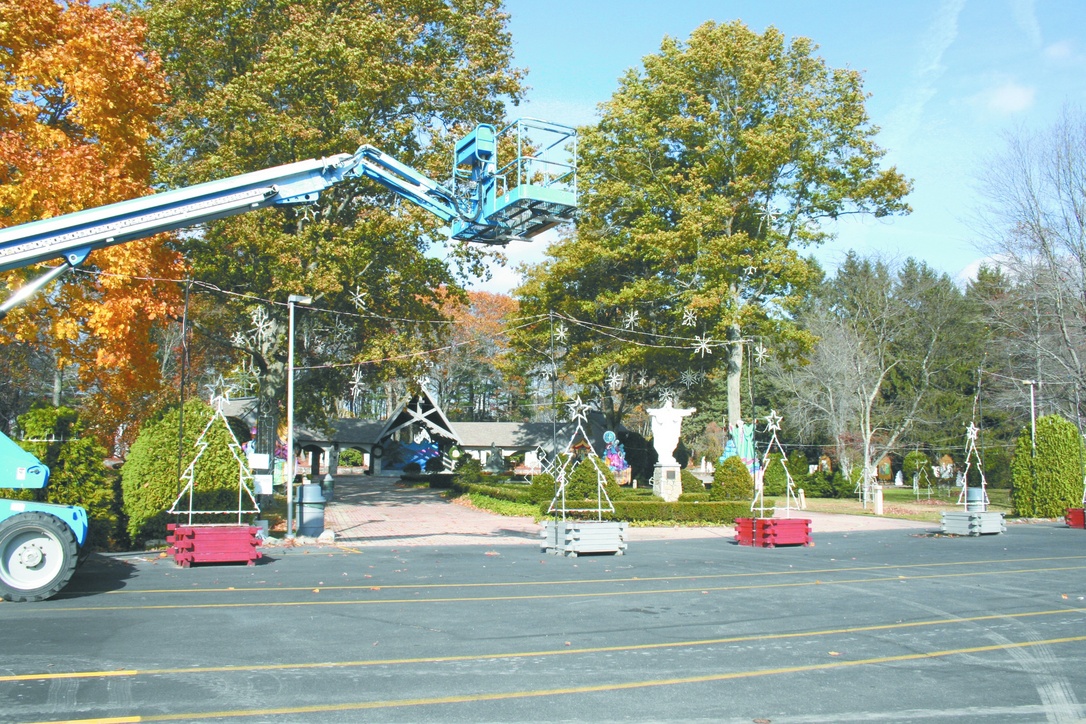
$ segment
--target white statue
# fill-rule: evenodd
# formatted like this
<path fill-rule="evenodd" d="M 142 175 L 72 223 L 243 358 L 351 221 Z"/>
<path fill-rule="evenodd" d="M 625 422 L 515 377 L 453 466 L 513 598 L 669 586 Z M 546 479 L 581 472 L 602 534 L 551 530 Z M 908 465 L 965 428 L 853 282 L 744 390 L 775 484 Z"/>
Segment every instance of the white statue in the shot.
<path fill-rule="evenodd" d="M 658 455 L 658 465 L 679 465 L 672 454 L 678 445 L 680 436 L 682 419 L 696 412 L 696 408 L 674 408 L 669 397 L 662 408 L 648 410 L 651 420 L 654 447 Z"/>

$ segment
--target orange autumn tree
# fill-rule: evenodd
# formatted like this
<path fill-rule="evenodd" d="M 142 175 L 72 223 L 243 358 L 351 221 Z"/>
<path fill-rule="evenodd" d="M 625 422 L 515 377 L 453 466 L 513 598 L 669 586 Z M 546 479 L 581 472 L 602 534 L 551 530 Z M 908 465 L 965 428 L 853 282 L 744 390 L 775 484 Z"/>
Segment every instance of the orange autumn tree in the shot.
<path fill-rule="evenodd" d="M 524 381 L 512 376 L 506 358 L 509 352 L 506 327 L 514 322 L 518 307 L 516 301 L 508 295 L 469 290 L 466 300 L 457 296 L 447 296 L 443 312 L 452 322 L 448 343 L 451 347 L 436 359 L 430 374 L 446 412 L 456 420 L 521 420 L 526 413 L 522 408 Z"/>
<path fill-rule="evenodd" d="M 158 57 L 144 49 L 144 24 L 116 9 L 92 5 L 86 0 L 0 0 L 0 58 L 6 91 L 0 95 L 0 226 L 11 226 L 148 194 L 151 168 L 148 140 L 156 133 L 154 123 L 168 92 Z M 95 411 L 92 424 L 101 442 L 112 443 L 115 430 L 151 403 L 162 384 L 157 362 L 156 327 L 179 308 L 179 294 L 175 284 L 156 284 L 146 278 L 179 278 L 183 271 L 180 257 L 157 238 L 137 241 L 94 252 L 81 269 L 11 313 L 0 328 L 0 344 L 16 341 L 50 351 L 60 381 L 65 368 L 76 370 L 84 406 Z M 44 272 L 44 267 L 0 272 L 0 282 L 10 291 Z"/>

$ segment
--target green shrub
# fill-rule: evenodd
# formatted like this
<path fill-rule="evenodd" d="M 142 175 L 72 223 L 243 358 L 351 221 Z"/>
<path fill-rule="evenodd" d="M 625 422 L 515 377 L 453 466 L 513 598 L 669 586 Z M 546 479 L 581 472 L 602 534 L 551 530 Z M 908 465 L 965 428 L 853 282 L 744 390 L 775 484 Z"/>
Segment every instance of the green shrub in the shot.
<path fill-rule="evenodd" d="M 417 462 L 410 462 L 404 466 L 403 471 L 404 475 L 419 475 L 422 471 L 422 466 Z"/>
<path fill-rule="evenodd" d="M 615 514 L 604 514 L 605 519 L 623 520 L 631 522 L 682 523 L 699 523 L 721 525 L 732 525 L 737 517 L 750 517 L 749 503 L 729 501 L 711 502 L 666 502 L 656 499 L 651 501 L 619 500 L 614 502 Z"/>
<path fill-rule="evenodd" d="M 778 453 L 771 453 L 768 457 L 763 478 L 763 494 L 766 496 L 781 496 L 785 494 L 787 489 L 787 473 L 785 464 L 782 460 L 782 456 Z"/>
<path fill-rule="evenodd" d="M 1081 504 L 1083 492 L 1083 443 L 1074 424 L 1057 415 L 1049 415 L 1036 419 L 1036 456 L 1032 455 L 1031 431 L 1024 429 L 1018 439 L 1012 466 L 1012 496 L 1015 512 L 1018 516 L 1049 518 L 1062 516 L 1068 507 L 1077 507 Z"/>
<path fill-rule="evenodd" d="M 341 451 L 339 459 L 339 464 L 346 467 L 360 467 L 364 465 L 364 454 L 358 450 L 351 447 Z"/>
<path fill-rule="evenodd" d="M 731 500 L 752 500 L 754 492 L 754 485 L 752 476 L 741 459 L 737 456 L 732 456 L 717 466 L 710 491 L 710 496 L 714 501 Z"/>
<path fill-rule="evenodd" d="M 38 407 L 17 418 L 24 436 L 32 440 L 52 440 L 48 442 L 21 442 L 21 447 L 34 455 L 50 469 L 49 485 L 43 490 L 0 491 L 0 497 L 33 500 L 62 505 L 76 505 L 87 509 L 89 528 L 85 545 L 91 549 L 116 550 L 126 547 L 127 539 L 121 520 L 121 497 L 118 475 L 103 465 L 108 452 L 90 436 L 83 436 L 84 426 L 75 410 L 65 407 Z"/>
<path fill-rule="evenodd" d="M 902 474 L 905 483 L 911 484 L 914 476 L 919 472 L 921 484 L 924 482 L 924 473 L 930 474 L 931 463 L 927 455 L 920 451 L 913 451 L 904 456 L 902 464 Z"/>
<path fill-rule="evenodd" d="M 793 450 L 788 456 L 786 464 L 795 484 L 807 476 L 809 468 L 809 462 L 805 453 L 800 450 Z"/>
<path fill-rule="evenodd" d="M 597 458 L 586 458 L 574 467 L 566 482 L 565 495 L 567 502 L 574 501 L 578 503 L 589 501 L 594 505 L 600 498 L 598 490 L 598 471 L 602 473 L 604 478 L 604 488 L 609 498 L 613 500 L 619 493 L 619 488 L 612 473 L 605 462 Z"/>
<path fill-rule="evenodd" d="M 443 457 L 439 455 L 428 459 L 425 464 L 424 468 L 427 473 L 439 473 L 445 470 L 444 461 Z"/>
<path fill-rule="evenodd" d="M 703 482 L 688 470 L 684 468 L 681 471 L 681 485 L 683 494 L 700 494 L 706 492 L 706 488 Z"/>
<path fill-rule="evenodd" d="M 178 475 L 178 407 L 172 407 L 146 423 L 142 428 L 121 470 L 124 511 L 128 518 L 128 532 L 134 543 L 138 544 L 150 539 L 163 539 L 166 534 L 166 524 L 173 519 L 166 512 L 177 497 L 182 484 Z M 207 432 L 204 441 L 208 445 L 202 451 L 194 469 L 193 508 L 199 510 L 237 511 L 238 505 L 239 462 L 229 448 L 232 436 L 219 417 Z M 199 399 L 185 403 L 183 453 L 180 470 L 184 471 L 197 455 L 195 444 L 212 415 L 211 409 Z M 196 515 L 192 521 L 199 523 L 221 523 L 230 520 L 228 515 Z M 188 501 L 182 501 L 177 507 L 188 511 Z M 246 498 L 242 504 L 247 508 L 251 503 Z"/>
<path fill-rule="evenodd" d="M 466 484 L 459 482 L 454 482 L 452 486 L 453 493 L 460 494 L 483 495 L 498 500 L 524 504 L 533 504 L 530 486 L 519 484 L 499 484 L 495 485 L 483 483 Z"/>
<path fill-rule="evenodd" d="M 554 477 L 546 473 L 534 475 L 529 489 L 531 496 L 532 502 L 538 505 L 548 506 L 555 494 L 556 490 L 556 486 Z"/>
<path fill-rule="evenodd" d="M 455 471 L 454 483 L 466 485 L 482 483 L 483 480 L 482 467 L 477 459 L 469 455 L 462 455 L 456 466 Z"/>
<path fill-rule="evenodd" d="M 710 502 L 711 498 L 708 492 L 695 493 L 682 493 L 679 498 L 679 502 Z"/>

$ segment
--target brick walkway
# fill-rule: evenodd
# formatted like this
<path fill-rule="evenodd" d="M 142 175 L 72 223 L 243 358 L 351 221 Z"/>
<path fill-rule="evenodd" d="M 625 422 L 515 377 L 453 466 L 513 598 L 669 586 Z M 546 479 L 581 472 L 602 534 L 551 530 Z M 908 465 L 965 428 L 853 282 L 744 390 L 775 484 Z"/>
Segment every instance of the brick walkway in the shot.
<path fill-rule="evenodd" d="M 345 475 L 336 479 L 334 500 L 325 509 L 325 528 L 335 531 L 337 543 L 348 546 L 407 546 L 540 544 L 540 525 L 528 517 L 505 517 L 451 503 L 436 490 L 401 486 L 398 476 Z M 885 518 L 805 512 L 800 515 L 794 512 L 791 517 L 811 518 L 813 533 L 872 530 L 934 528 L 936 524 Z M 628 541 L 708 538 L 734 539 L 734 530 L 729 527 L 630 527 L 627 534 Z"/>
<path fill-rule="evenodd" d="M 334 499 L 325 509 L 325 527 L 334 531 L 338 543 L 351 546 L 419 546 L 436 545 L 539 544 L 539 525 L 530 518 L 500 516 L 451 503 L 442 497 L 440 491 L 423 488 L 402 487 L 399 483 L 399 476 L 342 476 L 336 479 Z"/>

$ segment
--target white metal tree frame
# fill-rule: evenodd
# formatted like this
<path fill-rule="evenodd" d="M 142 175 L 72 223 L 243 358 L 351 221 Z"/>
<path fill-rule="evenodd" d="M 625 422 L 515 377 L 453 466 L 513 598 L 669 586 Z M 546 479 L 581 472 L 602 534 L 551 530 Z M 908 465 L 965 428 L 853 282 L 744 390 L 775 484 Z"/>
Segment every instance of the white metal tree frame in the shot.
<path fill-rule="evenodd" d="M 771 432 L 772 436 L 764 454 L 761 466 L 762 484 L 755 484 L 755 495 L 750 508 L 752 512 L 757 508 L 759 512 L 759 517 L 765 517 L 764 484 L 765 475 L 769 472 L 770 456 L 775 446 L 780 455 L 779 461 L 785 472 L 787 483 L 785 497 L 786 497 L 785 516 L 790 517 L 791 509 L 800 510 L 799 504 L 795 491 L 794 481 L 787 466 L 787 456 L 777 436 L 782 418 L 774 408 L 767 417 L 767 431 Z"/>
<path fill-rule="evenodd" d="M 252 491 L 253 475 L 249 466 L 247 456 L 235 437 L 223 412 L 225 398 L 220 397 L 213 401 L 215 411 L 193 446 L 198 452 L 180 477 L 183 486 L 167 513 L 174 514 L 187 515 L 187 524 L 192 525 L 194 515 L 237 515 L 237 525 L 242 524 L 243 515 L 261 512 Z M 193 506 L 195 474 L 196 466 L 209 444 L 206 438 L 211 428 L 217 421 L 221 421 L 229 435 L 228 447 L 238 466 L 238 505 L 236 510 L 196 510 Z M 179 509 L 178 505 L 187 498 L 187 509 Z M 244 503 L 247 496 L 252 508 L 246 508 Z"/>
<path fill-rule="evenodd" d="M 577 460 L 570 454 L 557 456 L 553 469 L 556 485 L 556 491 L 547 512 L 556 516 L 560 513 L 563 521 L 567 518 L 568 513 L 589 512 L 596 513 L 597 520 L 601 520 L 604 512 L 614 512 L 614 506 L 605 489 L 606 477 L 602 469 L 606 465 L 597 454 L 589 442 L 589 454 L 582 460 Z M 591 464 L 595 470 L 597 481 L 597 496 L 595 508 L 570 508 L 567 503 L 566 488 L 574 470 L 582 464 Z M 582 425 L 587 419 L 588 407 L 579 396 L 569 406 L 572 418 L 577 424 L 565 449 L 571 450 L 580 434 L 588 443 L 589 439 Z"/>

